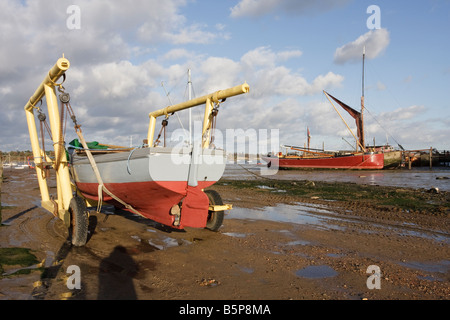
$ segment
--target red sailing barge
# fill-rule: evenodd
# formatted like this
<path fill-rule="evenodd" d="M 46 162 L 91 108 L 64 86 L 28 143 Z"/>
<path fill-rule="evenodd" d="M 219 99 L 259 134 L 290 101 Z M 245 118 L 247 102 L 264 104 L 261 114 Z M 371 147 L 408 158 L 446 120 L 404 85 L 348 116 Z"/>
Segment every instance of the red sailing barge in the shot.
<path fill-rule="evenodd" d="M 309 128 L 308 131 L 308 148 L 304 148 L 292 146 L 283 146 L 287 149 L 297 151 L 297 154 L 293 155 L 279 153 L 275 155 L 269 155 L 266 157 L 262 157 L 269 167 L 273 166 L 277 166 L 282 169 L 297 168 L 332 169 L 383 169 L 384 165 L 384 154 L 381 152 L 369 152 L 365 146 L 363 113 L 364 107 L 364 73 L 363 76 L 363 86 L 361 100 L 361 112 L 357 111 L 331 95 L 323 91 L 357 142 L 357 147 L 355 152 L 331 152 L 309 149 Z M 353 133 L 345 122 L 339 112 L 330 99 L 330 97 L 337 103 L 355 119 L 357 131 L 357 138 Z M 364 63 L 365 51 L 363 54 L 363 71 L 364 69 Z"/>

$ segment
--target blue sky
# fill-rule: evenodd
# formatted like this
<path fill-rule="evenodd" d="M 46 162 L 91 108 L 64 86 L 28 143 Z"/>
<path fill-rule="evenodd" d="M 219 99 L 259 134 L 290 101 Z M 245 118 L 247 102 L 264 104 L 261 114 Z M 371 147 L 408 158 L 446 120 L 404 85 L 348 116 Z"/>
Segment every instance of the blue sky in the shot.
<path fill-rule="evenodd" d="M 49 69 L 63 53 L 71 62 L 65 86 L 72 96 L 72 105 L 87 139 L 113 144 L 129 145 L 130 136 L 137 145 L 147 134 L 148 113 L 170 104 L 164 90 L 170 92 L 170 100 L 177 103 L 186 99 L 186 71 L 191 67 L 195 96 L 247 82 L 250 86 L 250 94 L 231 99 L 222 106 L 218 120 L 218 128 L 224 132 L 228 129 L 279 130 L 281 144 L 304 145 L 306 128 L 310 128 L 312 146 L 346 150 L 349 146 L 342 138 L 353 143 L 353 138 L 322 92 L 327 91 L 356 109 L 360 108 L 361 84 L 361 45 L 366 44 L 365 102 L 369 113 L 365 113 L 367 142 L 399 144 L 408 149 L 438 148 L 450 150 L 450 104 L 447 95 L 450 88 L 450 36 L 450 0 L 392 1 L 321 0 L 317 1 L 283 0 L 168 0 L 164 1 L 82 0 L 61 1 L 53 0 L 28 1 L 0 0 L 0 38 L 2 45 L 0 52 L 0 150 L 28 150 L 30 146 L 23 107 Z M 80 8 L 80 28 L 69 29 L 67 9 L 71 4 Z M 370 30 L 366 21 L 373 15 L 366 10 L 371 4 L 380 8 L 380 29 Z M 76 136 L 68 129 L 66 142 Z M 351 127 L 355 127 L 352 119 L 343 114 Z M 180 126 L 173 119 L 171 131 Z M 186 127 L 186 114 L 179 114 Z"/>

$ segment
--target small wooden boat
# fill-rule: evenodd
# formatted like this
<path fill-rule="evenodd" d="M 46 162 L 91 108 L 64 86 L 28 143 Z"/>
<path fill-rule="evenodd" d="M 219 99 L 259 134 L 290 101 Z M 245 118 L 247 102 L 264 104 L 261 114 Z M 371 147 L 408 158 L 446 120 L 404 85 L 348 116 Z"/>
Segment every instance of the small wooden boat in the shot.
<path fill-rule="evenodd" d="M 155 147 L 139 148 L 131 152 L 118 152 L 93 155 L 105 189 L 99 195 L 99 184 L 90 161 L 86 155 L 74 153 L 71 161 L 74 178 L 78 192 L 84 197 L 97 202 L 102 201 L 172 227 L 181 229 L 185 227 L 205 228 L 208 224 L 209 202 L 208 194 L 202 191 L 220 179 L 224 171 L 226 162 L 226 153 L 222 150 L 209 150 L 205 152 L 199 148 L 183 148 L 177 151 L 173 148 Z M 214 229 L 218 227 L 209 226 Z"/>

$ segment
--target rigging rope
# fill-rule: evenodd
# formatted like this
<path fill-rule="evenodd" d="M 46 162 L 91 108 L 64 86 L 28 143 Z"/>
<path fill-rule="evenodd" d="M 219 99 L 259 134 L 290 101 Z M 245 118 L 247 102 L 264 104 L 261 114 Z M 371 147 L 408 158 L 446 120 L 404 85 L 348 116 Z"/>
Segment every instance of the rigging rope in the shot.
<path fill-rule="evenodd" d="M 70 95 L 62 91 L 62 94 L 60 95 L 60 99 L 62 103 L 62 109 L 67 108 L 67 114 L 70 114 L 71 118 L 73 122 L 76 133 L 85 151 L 92 168 L 96 177 L 98 184 L 98 191 L 97 189 L 98 196 L 97 213 L 101 210 L 103 199 L 103 191 L 107 194 L 113 199 L 120 203 L 126 208 L 139 216 L 143 216 L 142 214 L 130 205 L 115 195 L 109 190 L 105 186 L 96 163 L 94 158 L 82 134 L 81 125 L 78 124 L 76 117 L 70 104 Z"/>
<path fill-rule="evenodd" d="M 38 113 L 38 119 L 40 123 L 40 131 L 42 147 L 42 151 L 43 153 L 41 157 L 41 163 L 47 162 L 46 161 L 45 140 L 44 126 L 48 133 L 51 140 L 52 140 L 52 136 L 50 128 L 47 121 L 46 120 L 46 115 L 43 113 L 41 108 L 33 105 L 33 108 L 37 109 Z M 42 178 L 45 179 L 49 176 L 49 171 L 47 167 L 43 166 L 41 173 Z M 42 106 L 42 98 L 40 102 Z"/>
<path fill-rule="evenodd" d="M 371 113 L 367 108 L 366 106 L 365 109 L 378 124 L 388 135 L 392 138 L 403 151 L 405 150 L 401 144 L 384 128 L 381 124 Z"/>
<path fill-rule="evenodd" d="M 107 194 L 112 198 L 134 213 L 140 216 L 144 216 L 140 212 L 135 209 L 130 205 L 115 195 L 109 190 L 105 186 L 94 158 L 82 134 L 81 127 L 80 125 L 75 125 L 76 132 L 85 151 L 92 168 L 96 177 L 98 184 L 98 198 L 97 213 L 101 210 L 103 199 L 103 191 Z"/>
<path fill-rule="evenodd" d="M 169 98 L 170 92 L 167 92 L 167 91 L 164 85 L 164 83 L 162 80 L 161 85 L 163 87 L 170 104 L 171 105 L 173 105 L 173 103 L 170 97 Z M 178 114 L 179 113 L 175 113 L 175 114 L 177 117 L 179 123 L 183 130 L 186 135 L 187 131 L 184 127 Z"/>

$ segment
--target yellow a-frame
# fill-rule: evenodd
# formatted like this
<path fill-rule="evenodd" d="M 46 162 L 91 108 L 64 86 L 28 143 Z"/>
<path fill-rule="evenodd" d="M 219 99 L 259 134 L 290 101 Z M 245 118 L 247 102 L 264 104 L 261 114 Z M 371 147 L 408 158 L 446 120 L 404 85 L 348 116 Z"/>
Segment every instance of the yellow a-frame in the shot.
<path fill-rule="evenodd" d="M 66 226 L 70 226 L 70 221 L 69 206 L 73 197 L 73 193 L 65 151 L 62 130 L 60 115 L 56 93 L 57 82 L 64 74 L 69 69 L 70 63 L 63 55 L 50 70 L 35 92 L 31 97 L 25 106 L 26 116 L 37 175 L 41 196 L 41 203 L 42 207 L 51 212 L 56 216 L 63 220 Z M 50 159 L 44 152 L 39 143 L 38 133 L 35 118 L 34 111 L 39 109 L 38 103 L 42 100 L 45 95 L 48 111 L 49 120 L 55 155 L 55 160 Z M 53 166 L 56 173 L 57 199 L 50 198 L 45 169 L 46 166 Z"/>
<path fill-rule="evenodd" d="M 87 199 L 75 195 L 75 189 L 72 183 L 65 151 L 63 123 L 59 109 L 56 93 L 56 88 L 61 89 L 63 85 L 56 83 L 70 67 L 70 63 L 63 55 L 50 70 L 35 92 L 24 107 L 26 115 L 30 138 L 41 196 L 41 206 L 52 213 L 63 221 L 67 227 L 72 228 L 72 244 L 79 246 L 84 245 L 87 239 L 88 217 L 86 209 Z M 155 111 L 149 114 L 150 121 L 147 138 L 148 142 L 152 147 L 155 132 L 156 118 L 163 116 L 167 118 L 174 112 L 205 104 L 205 111 L 202 135 L 202 148 L 208 148 L 212 125 L 214 105 L 219 103 L 229 97 L 249 92 L 248 83 L 220 91 L 195 99 Z M 42 112 L 37 104 L 41 102 L 45 95 L 55 156 L 53 160 L 45 154 L 45 150 L 40 146 L 38 133 L 34 111 Z M 56 172 L 57 199 L 50 196 L 47 180 L 46 169 L 50 165 Z M 209 211 L 213 213 L 231 209 L 231 205 L 225 205 L 215 202 L 209 204 Z M 76 125 L 78 134 L 94 169 L 96 166 L 80 132 L 78 132 L 79 126 Z M 98 170 L 95 170 L 101 189 L 111 195 L 104 186 Z M 114 197 L 114 199 L 128 206 L 120 199 Z M 60 98 L 62 103 L 66 103 L 61 94 Z"/>

